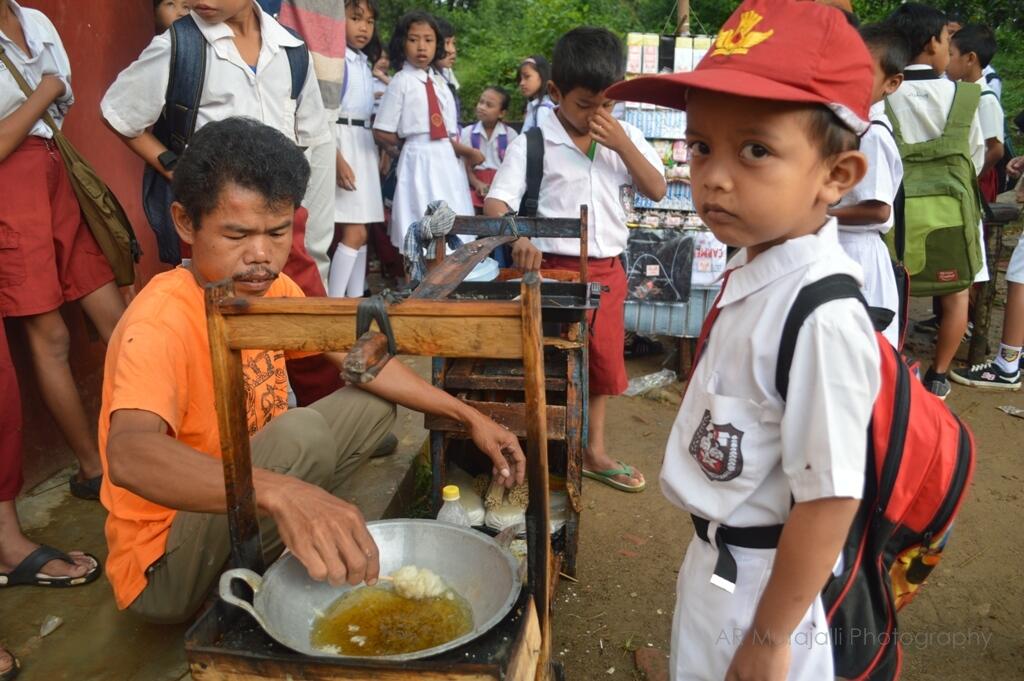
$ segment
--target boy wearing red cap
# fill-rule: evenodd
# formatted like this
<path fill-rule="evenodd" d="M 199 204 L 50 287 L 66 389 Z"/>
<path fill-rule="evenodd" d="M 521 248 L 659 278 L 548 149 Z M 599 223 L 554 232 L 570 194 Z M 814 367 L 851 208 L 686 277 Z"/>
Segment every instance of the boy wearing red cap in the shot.
<path fill-rule="evenodd" d="M 783 323 L 800 289 L 830 275 L 845 274 L 862 281 L 862 269 L 843 252 L 829 208 L 865 176 L 866 159 L 857 149 L 858 135 L 867 130 L 873 79 L 872 59 L 862 41 L 840 12 L 813 2 L 747 0 L 725 24 L 712 49 L 693 72 L 638 79 L 612 87 L 608 96 L 687 109 L 693 198 L 701 217 L 721 241 L 741 249 L 730 261 L 721 292 L 704 326 L 694 370 L 667 445 L 661 478 L 663 493 L 692 516 L 696 530 L 679 573 L 671 661 L 673 681 L 715 680 L 818 681 L 835 678 L 827 620 L 819 595 L 836 563 L 863 491 L 867 428 L 879 383 L 879 352 L 874 330 L 864 307 L 857 300 L 838 300 L 819 305 L 799 329 L 785 401 L 774 386 Z"/>

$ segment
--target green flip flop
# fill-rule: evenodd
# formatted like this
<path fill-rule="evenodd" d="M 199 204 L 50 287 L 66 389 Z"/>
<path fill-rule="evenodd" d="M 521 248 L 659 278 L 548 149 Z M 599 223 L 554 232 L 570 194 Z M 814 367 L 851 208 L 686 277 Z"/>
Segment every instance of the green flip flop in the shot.
<path fill-rule="evenodd" d="M 616 480 L 615 476 L 625 475 L 632 478 L 634 471 L 632 466 L 625 464 L 621 461 L 616 461 L 619 467 L 600 471 L 590 471 L 584 468 L 582 472 L 585 477 L 595 480 L 623 492 L 636 493 L 641 492 L 645 489 L 646 481 L 637 485 L 630 485 Z"/>

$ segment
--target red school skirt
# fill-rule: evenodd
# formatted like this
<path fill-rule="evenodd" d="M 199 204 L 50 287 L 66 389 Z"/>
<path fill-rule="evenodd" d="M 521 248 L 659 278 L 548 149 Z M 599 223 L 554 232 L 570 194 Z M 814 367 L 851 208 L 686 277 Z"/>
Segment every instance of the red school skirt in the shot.
<path fill-rule="evenodd" d="M 590 320 L 591 330 L 589 349 L 589 391 L 591 395 L 619 395 L 626 389 L 628 382 L 624 358 L 624 306 L 627 290 L 627 279 L 619 257 L 597 259 L 593 258 L 588 259 L 588 282 L 596 282 L 608 287 L 609 292 L 602 292 L 598 309 Z M 579 257 L 544 254 L 542 268 L 579 271 Z"/>
<path fill-rule="evenodd" d="M 114 279 L 113 273 L 84 219 L 58 150 L 53 141 L 30 135 L 19 147 L 0 163 L 0 185 L 3 189 L 3 204 L 0 210 L 0 313 L 6 316 L 29 316 L 56 310 L 65 302 L 80 299 Z"/>
<path fill-rule="evenodd" d="M 22 471 L 22 413 L 19 389 L 15 369 L 9 351 L 7 339 L 3 324 L 3 318 L 0 314 L 0 395 L 3 395 L 3 407 L 0 411 L 0 502 L 14 500 L 23 484 Z"/>

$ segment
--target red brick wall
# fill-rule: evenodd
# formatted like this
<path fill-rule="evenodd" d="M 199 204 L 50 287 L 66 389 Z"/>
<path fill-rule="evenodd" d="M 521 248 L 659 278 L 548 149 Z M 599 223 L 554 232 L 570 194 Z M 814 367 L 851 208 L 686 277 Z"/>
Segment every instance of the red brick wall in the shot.
<path fill-rule="evenodd" d="M 21 5 L 41 10 L 52 20 L 61 36 L 72 65 L 72 82 L 76 101 L 63 127 L 67 135 L 116 193 L 132 222 L 145 254 L 139 269 L 138 287 L 162 269 L 156 258 L 156 248 L 141 208 L 140 197 L 141 163 L 103 123 L 99 110 L 100 99 L 119 71 L 135 59 L 153 36 L 152 0 L 19 0 Z M 7 326 L 20 381 L 25 417 L 25 458 L 26 490 L 72 460 L 68 449 L 41 401 L 35 383 L 31 362 L 19 324 L 8 319 Z M 98 411 L 104 346 L 86 326 L 77 305 L 67 305 L 63 312 L 72 333 L 72 365 L 91 420 Z"/>

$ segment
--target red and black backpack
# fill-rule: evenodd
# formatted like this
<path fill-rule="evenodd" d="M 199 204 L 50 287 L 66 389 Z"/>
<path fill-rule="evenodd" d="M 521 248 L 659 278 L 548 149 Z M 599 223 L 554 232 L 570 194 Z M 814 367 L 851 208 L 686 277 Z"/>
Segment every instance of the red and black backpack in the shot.
<path fill-rule="evenodd" d="M 970 431 L 939 398 L 927 391 L 900 354 L 880 333 L 876 333 L 881 357 L 881 384 L 870 421 L 865 482 L 862 501 L 842 551 L 843 573 L 832 577 L 821 593 L 830 628 L 836 676 L 853 681 L 888 681 L 899 678 L 902 665 L 902 651 L 898 635 L 897 612 L 912 600 L 939 560 L 973 475 L 976 448 Z M 801 289 L 784 323 L 775 386 L 785 400 L 796 340 L 803 322 L 819 306 L 832 300 L 854 298 L 864 301 L 856 280 L 847 275 L 832 275 Z"/>

